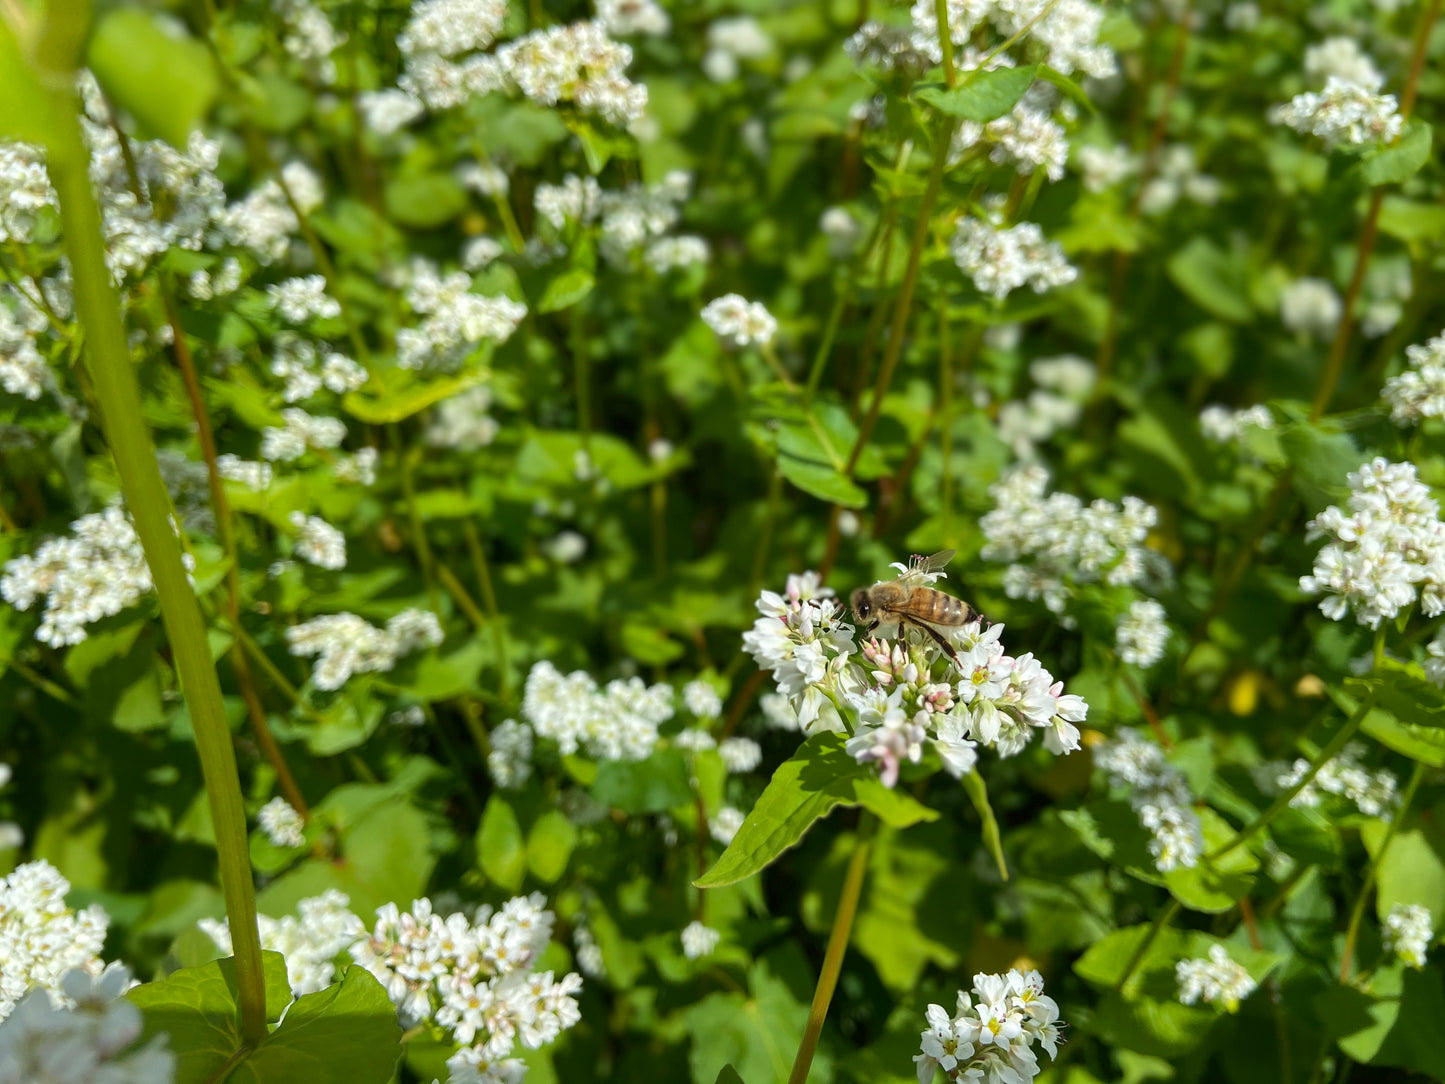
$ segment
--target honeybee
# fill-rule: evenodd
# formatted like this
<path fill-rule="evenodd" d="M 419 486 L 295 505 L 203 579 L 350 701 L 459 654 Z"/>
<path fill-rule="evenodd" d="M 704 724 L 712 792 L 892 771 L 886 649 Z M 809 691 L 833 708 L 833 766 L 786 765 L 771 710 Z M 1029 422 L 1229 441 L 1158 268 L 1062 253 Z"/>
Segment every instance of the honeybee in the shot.
<path fill-rule="evenodd" d="M 850 599 L 852 609 L 863 631 L 871 632 L 881 625 L 897 624 L 899 638 L 910 625 L 923 631 L 933 638 L 956 664 L 961 665 L 956 649 L 935 626 L 958 627 L 975 620 L 984 621 L 983 615 L 963 600 L 927 585 L 927 577 L 938 572 L 955 556 L 956 550 L 948 549 L 925 558 L 914 555 L 907 568 L 898 578 L 855 589 Z"/>

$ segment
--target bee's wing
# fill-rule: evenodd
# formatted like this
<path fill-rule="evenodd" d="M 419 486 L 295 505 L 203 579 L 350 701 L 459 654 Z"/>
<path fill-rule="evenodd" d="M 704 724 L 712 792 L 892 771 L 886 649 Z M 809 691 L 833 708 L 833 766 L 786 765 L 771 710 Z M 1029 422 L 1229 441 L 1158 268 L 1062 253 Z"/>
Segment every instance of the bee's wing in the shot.
<path fill-rule="evenodd" d="M 939 572 L 951 561 L 956 554 L 956 549 L 947 549 L 938 552 L 926 558 L 920 565 L 920 571 L 927 573 Z"/>

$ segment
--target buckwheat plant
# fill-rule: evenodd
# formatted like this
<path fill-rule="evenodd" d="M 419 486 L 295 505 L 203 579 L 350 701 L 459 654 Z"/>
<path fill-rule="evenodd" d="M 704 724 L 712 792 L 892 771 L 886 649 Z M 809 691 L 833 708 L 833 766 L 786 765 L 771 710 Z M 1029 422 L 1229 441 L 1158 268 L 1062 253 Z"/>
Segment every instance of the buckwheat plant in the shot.
<path fill-rule="evenodd" d="M 1231 958 L 1224 946 L 1217 944 L 1210 947 L 1208 958 L 1192 958 L 1179 961 L 1176 967 L 1179 1000 L 1188 1006 L 1201 1001 L 1207 1004 L 1217 1004 L 1230 1013 L 1236 1013 L 1241 1002 L 1255 991 L 1257 984 L 1246 969 Z"/>
<path fill-rule="evenodd" d="M 1012 969 L 1005 974 L 975 974 L 971 991 L 960 991 L 952 1017 L 942 1005 L 929 1004 L 926 1015 L 929 1027 L 921 1033 L 921 1052 L 914 1056 L 919 1084 L 931 1084 L 940 1069 L 951 1082 L 981 1081 L 987 1084 L 1010 1084 L 1034 1080 L 1042 1070 L 1035 1046 L 1056 1059 L 1063 1025 L 1056 1002 L 1043 993 L 1044 983 L 1040 972 Z"/>

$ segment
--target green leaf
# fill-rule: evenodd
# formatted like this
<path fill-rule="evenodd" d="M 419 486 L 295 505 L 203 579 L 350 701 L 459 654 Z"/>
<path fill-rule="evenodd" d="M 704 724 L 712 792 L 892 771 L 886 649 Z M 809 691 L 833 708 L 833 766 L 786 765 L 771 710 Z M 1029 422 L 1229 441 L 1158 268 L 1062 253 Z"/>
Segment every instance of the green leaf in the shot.
<path fill-rule="evenodd" d="M 1445 728 L 1445 694 L 1425 677 L 1423 669 L 1415 663 L 1386 658 L 1382 663 L 1380 677 L 1368 679 L 1346 679 L 1346 688 L 1358 698 L 1365 690 L 1373 690 L 1375 706 L 1388 712 L 1401 722 L 1420 728 Z"/>
<path fill-rule="evenodd" d="M 727 1064 L 719 1071 L 714 1084 L 744 1084 L 743 1078 L 739 1075 L 737 1071 L 731 1064 Z"/>
<path fill-rule="evenodd" d="M 1429 160 L 1432 141 L 1431 126 L 1419 121 L 1412 121 L 1396 144 L 1374 150 L 1366 154 L 1359 163 L 1359 171 L 1364 183 L 1370 186 L 1400 183 L 1410 178 Z"/>
<path fill-rule="evenodd" d="M 495 793 L 488 798 L 475 839 L 478 862 L 482 870 L 491 881 L 509 892 L 516 892 L 521 886 L 527 873 L 527 853 L 518 819 L 512 808 L 503 797 Z"/>
<path fill-rule="evenodd" d="M 595 287 L 595 276 L 585 268 L 573 267 L 554 277 L 548 282 L 536 306 L 537 311 L 541 313 L 550 313 L 571 307 L 587 297 Z"/>
<path fill-rule="evenodd" d="M 1281 447 L 1294 472 L 1295 488 L 1315 512 L 1345 495 L 1347 474 L 1357 468 L 1367 457 L 1346 433 L 1300 422 L 1283 427 L 1280 436 Z"/>
<path fill-rule="evenodd" d="M 230 1084 L 269 1084 L 280 1081 L 306 1081 L 310 1084 L 384 1084 L 391 1079 L 401 1052 L 401 1031 L 395 1008 L 379 981 L 361 966 L 349 966 L 341 981 L 323 990 L 300 997 L 287 1012 L 283 1021 L 227 1079 Z"/>
<path fill-rule="evenodd" d="M 1423 727 L 1403 722 L 1383 710 L 1375 709 L 1368 712 L 1361 724 L 1361 730 L 1385 746 L 1414 760 L 1436 768 L 1445 767 L 1445 730 L 1432 727 Z"/>
<path fill-rule="evenodd" d="M 384 205 L 390 218 L 401 225 L 414 229 L 436 229 L 448 223 L 464 212 L 468 201 L 466 193 L 458 181 L 449 173 L 427 173 L 418 175 L 393 178 L 386 184 L 383 195 Z"/>
<path fill-rule="evenodd" d="M 990 803 L 985 782 L 976 770 L 970 770 L 961 780 L 964 790 L 981 818 L 984 841 L 995 861 L 1001 877 L 1004 881 L 1008 881 L 1008 871 L 998 824 Z"/>
<path fill-rule="evenodd" d="M 1376 971 L 1367 990 L 1341 986 L 1324 989 L 1313 999 L 1313 1006 L 1328 1034 L 1332 1035 L 1344 1053 L 1362 1063 L 1412 1070 L 1434 1080 L 1445 1078 L 1445 1035 L 1439 1024 L 1445 1017 L 1445 988 L 1439 968 L 1405 969 L 1397 963 Z"/>
<path fill-rule="evenodd" d="M 1028 66 L 975 71 L 960 85 L 950 90 L 936 86 L 923 87 L 915 96 L 947 115 L 977 122 L 986 122 L 999 118 L 1012 110 L 1039 75 L 1038 66 Z"/>
<path fill-rule="evenodd" d="M 864 806 L 892 827 L 905 827 L 916 822 L 936 820 L 938 814 L 898 791 L 882 787 L 871 765 L 860 764 L 845 751 L 843 736 L 827 732 L 808 738 L 790 760 L 780 766 L 732 841 L 712 869 L 693 883 L 708 889 L 738 882 L 762 870 L 799 841 L 813 823 L 837 806 Z"/>
<path fill-rule="evenodd" d="M 181 22 L 171 18 L 161 19 L 135 7 L 116 7 L 99 19 L 89 41 L 86 62 L 107 96 L 137 119 L 141 126 L 178 148 L 185 148 L 191 131 L 205 114 L 217 92 L 218 80 L 211 54 L 203 44 L 185 35 Z"/>
<path fill-rule="evenodd" d="M 51 131 L 45 121 L 49 111 L 49 100 L 44 90 L 31 74 L 23 58 L 21 50 L 8 23 L 0 17 L 0 137 L 42 144 L 48 140 Z"/>
<path fill-rule="evenodd" d="M 361 421 L 371 424 L 387 424 L 401 421 L 469 387 L 485 381 L 490 375 L 485 368 L 475 367 L 454 375 L 437 379 L 426 379 L 409 370 L 393 369 L 382 373 L 362 390 L 349 393 L 342 399 L 345 410 Z"/>
<path fill-rule="evenodd" d="M 1213 863 L 1202 862 L 1193 868 L 1171 870 L 1165 877 L 1165 882 L 1172 895 L 1187 908 L 1207 913 L 1220 913 L 1232 909 L 1251 889 L 1254 879 L 1250 875 L 1258 866 L 1258 860 L 1246 847 L 1238 847 Z M 1206 855 L 1229 841 L 1236 835 L 1234 829 L 1212 809 L 1206 807 L 1199 812 Z"/>
<path fill-rule="evenodd" d="M 541 815 L 533 825 L 527 837 L 527 861 L 533 875 L 545 884 L 555 883 L 565 872 L 577 840 L 577 829 L 563 812 L 553 809 Z"/>
<path fill-rule="evenodd" d="M 642 761 L 603 760 L 599 765 L 596 779 L 591 788 L 592 799 L 606 806 L 630 813 L 658 813 L 691 803 L 693 795 L 687 764 L 681 753 L 674 749 L 660 749 Z"/>
<path fill-rule="evenodd" d="M 201 1084 L 212 1079 L 240 1047 L 238 992 L 234 957 L 229 957 L 196 967 L 180 969 L 165 978 L 136 987 L 124 996 L 142 1011 L 144 1040 L 163 1033 L 169 1035 L 169 1047 L 176 1056 L 175 1084 Z M 267 1020 L 276 1021 L 292 1000 L 284 958 L 277 952 L 262 952 Z"/>
<path fill-rule="evenodd" d="M 1196 236 L 1171 256 L 1165 265 L 1170 280 L 1200 308 L 1219 318 L 1240 323 L 1249 321 L 1253 315 L 1246 287 L 1244 268 L 1237 256 L 1219 247 L 1203 236 Z"/>
<path fill-rule="evenodd" d="M 867 504 L 867 495 L 862 489 L 839 471 L 829 467 L 780 453 L 778 460 L 779 469 L 785 478 L 803 491 L 820 499 L 849 508 L 861 508 Z"/>
<path fill-rule="evenodd" d="M 1375 901 L 1377 912 L 1382 918 L 1396 905 L 1419 905 L 1427 907 L 1433 916 L 1445 914 L 1445 820 L 1445 807 L 1438 805 L 1420 815 L 1417 824 L 1397 831 L 1382 857 L 1378 853 L 1390 826 L 1378 819 L 1366 823 L 1361 830 L 1361 836 L 1371 856 L 1378 860 L 1378 889 Z"/>

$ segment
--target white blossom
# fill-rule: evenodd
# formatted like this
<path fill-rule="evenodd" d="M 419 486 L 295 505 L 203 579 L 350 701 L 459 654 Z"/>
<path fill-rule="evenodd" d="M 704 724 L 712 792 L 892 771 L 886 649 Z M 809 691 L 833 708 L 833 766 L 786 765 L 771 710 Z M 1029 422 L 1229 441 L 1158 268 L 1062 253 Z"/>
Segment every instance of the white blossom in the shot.
<path fill-rule="evenodd" d="M 346 564 L 346 545 L 343 533 L 318 517 L 312 517 L 298 511 L 293 511 L 288 519 L 296 534 L 293 543 L 293 553 L 302 559 L 323 569 L 336 570 L 344 568 Z"/>
<path fill-rule="evenodd" d="M 449 372 L 458 369 L 483 341 L 505 342 L 527 314 L 527 306 L 503 296 L 487 297 L 470 292 L 473 284 L 471 276 L 460 271 L 442 275 L 428 261 L 416 260 L 405 299 L 412 312 L 424 317 L 417 326 L 403 328 L 397 332 L 397 365 L 406 369 Z"/>
<path fill-rule="evenodd" d="M 584 670 L 562 675 L 551 662 L 543 660 L 533 666 L 526 683 L 522 712 L 537 736 L 555 741 L 564 756 L 583 749 L 594 758 L 620 760 L 644 760 L 658 743 L 658 727 L 673 716 L 673 689 L 664 683 L 647 687 L 639 678 L 617 679 L 602 688 Z"/>
<path fill-rule="evenodd" d="M 743 823 L 745 816 L 740 810 L 730 806 L 724 806 L 715 813 L 708 821 L 708 830 L 712 838 L 725 846 L 731 843 Z"/>
<path fill-rule="evenodd" d="M 1399 136 L 1403 122 L 1397 110 L 1397 100 L 1393 94 L 1376 94 L 1372 88 L 1330 75 L 1322 92 L 1305 92 L 1297 95 L 1288 103 L 1272 107 L 1268 117 L 1273 123 L 1285 125 L 1297 131 L 1318 136 L 1328 145 L 1347 144 L 1388 143 Z"/>
<path fill-rule="evenodd" d="M 972 990 L 958 992 L 954 1015 L 938 1004 L 929 1004 L 925 1016 L 928 1026 L 920 1035 L 920 1053 L 913 1057 L 920 1084 L 931 1084 L 940 1068 L 949 1080 L 963 1084 L 1026 1084 L 1040 1073 L 1036 1045 L 1055 1059 L 1063 1025 L 1056 1001 L 1043 993 L 1044 983 L 1039 971 L 1010 969 L 1006 974 L 974 974 Z"/>
<path fill-rule="evenodd" d="M 762 750 L 758 743 L 746 737 L 729 737 L 718 743 L 719 754 L 729 773 L 738 774 L 749 772 L 757 768 L 762 760 Z"/>
<path fill-rule="evenodd" d="M 1445 415 L 1445 334 L 1440 334 L 1421 344 L 1411 345 L 1406 349 L 1407 368 L 1399 374 L 1388 378 L 1382 390 L 1382 399 L 1389 405 L 1392 420 L 1399 426 L 1415 425 L 1427 418 L 1439 418 Z"/>
<path fill-rule="evenodd" d="M 1148 848 L 1161 872 L 1197 866 L 1203 851 L 1203 838 L 1200 820 L 1193 807 L 1193 797 L 1181 772 L 1167 762 L 1161 749 L 1133 728 L 1119 728 L 1114 737 L 1094 750 L 1095 764 L 1108 775 L 1111 786 L 1131 788 L 1130 802 L 1141 823 L 1153 836 Z"/>
<path fill-rule="evenodd" d="M 1424 967 L 1428 950 L 1435 937 L 1431 912 L 1424 905 L 1395 903 L 1386 916 L 1382 924 L 1384 947 L 1386 951 L 1392 952 L 1409 967 L 1419 969 Z"/>
<path fill-rule="evenodd" d="M 699 719 L 714 719 L 721 715 L 723 708 L 722 700 L 715 687 L 708 681 L 699 679 L 687 683 L 682 689 L 683 701 L 688 711 Z"/>
<path fill-rule="evenodd" d="M 1236 1012 L 1240 1003 L 1256 989 L 1256 983 L 1245 968 L 1230 958 L 1226 949 L 1220 944 L 1210 946 L 1208 959 L 1192 958 L 1179 961 L 1176 965 L 1179 1000 L 1188 1006 L 1200 1001 L 1219 1004 L 1230 1013 Z"/>
<path fill-rule="evenodd" d="M 1075 162 L 1081 174 L 1082 183 L 1088 191 L 1097 192 L 1112 188 L 1138 169 L 1137 159 L 1123 144 L 1110 147 L 1087 145 L 1078 147 L 1074 153 Z"/>
<path fill-rule="evenodd" d="M 688 959 L 698 959 L 712 954 L 720 940 L 721 936 L 719 931 L 711 928 L 698 921 L 693 921 L 680 933 L 684 953 Z"/>
<path fill-rule="evenodd" d="M 302 457 L 310 447 L 325 450 L 337 447 L 346 437 L 345 423 L 334 417 L 312 415 L 298 408 L 288 408 L 281 411 L 283 427 L 267 427 L 263 429 L 260 450 L 261 458 L 271 461 L 291 461 Z"/>
<path fill-rule="evenodd" d="M 319 617 L 287 629 L 286 636 L 290 653 L 299 657 L 317 656 L 312 678 L 317 688 L 328 691 L 338 689 L 355 673 L 382 672 L 392 669 L 399 658 L 414 651 L 442 643 L 443 634 L 436 616 L 426 611 L 407 609 L 391 618 L 384 629 L 375 627 L 356 615 L 343 613 Z"/>
<path fill-rule="evenodd" d="M 596 7 L 597 17 L 609 33 L 621 37 L 640 35 L 661 36 L 668 34 L 671 25 L 668 13 L 653 0 L 597 0 Z"/>
<path fill-rule="evenodd" d="M 1028 285 L 1037 293 L 1072 282 L 1077 276 L 1077 270 L 1067 263 L 1057 243 L 1047 241 L 1038 225 L 1025 222 L 1006 228 L 996 222 L 975 217 L 967 217 L 959 220 L 951 246 L 952 257 L 962 272 L 970 278 L 981 293 L 1001 300 L 1015 289 Z"/>
<path fill-rule="evenodd" d="M 327 319 L 339 317 L 342 311 L 339 302 L 326 294 L 326 280 L 319 274 L 291 278 L 267 287 L 267 296 L 272 307 L 278 311 L 283 318 L 292 323 L 301 324 L 314 318 Z"/>
<path fill-rule="evenodd" d="M 1398 783 L 1394 775 L 1386 769 L 1370 770 L 1364 763 L 1366 748 L 1358 742 L 1351 742 L 1322 766 L 1312 779 L 1291 799 L 1290 804 L 1297 807 L 1314 807 L 1320 805 L 1322 792 L 1339 796 L 1351 802 L 1365 815 L 1389 820 L 1398 802 Z M 1311 768 L 1309 760 L 1297 759 L 1293 764 L 1277 773 L 1275 783 L 1281 791 L 1295 787 Z"/>
<path fill-rule="evenodd" d="M 530 727 L 513 719 L 509 719 L 493 729 L 489 735 L 490 750 L 487 757 L 488 774 L 498 787 L 512 790 L 519 789 L 532 775 L 533 735 Z"/>
<path fill-rule="evenodd" d="M 1315 278 L 1299 278 L 1285 288 L 1280 297 L 1280 318 L 1286 329 L 1324 342 L 1334 334 L 1343 311 L 1343 304 L 1335 288 L 1327 281 Z"/>
<path fill-rule="evenodd" d="M 702 319 L 724 343 L 739 348 L 754 344 L 765 345 L 771 342 L 777 327 L 776 321 L 760 302 L 750 302 L 737 294 L 727 294 L 708 303 L 701 312 Z"/>
<path fill-rule="evenodd" d="M 1368 91 L 1377 91 L 1385 84 L 1384 76 L 1376 67 L 1371 57 L 1361 49 L 1355 37 L 1336 36 L 1306 47 L 1303 65 L 1306 76 L 1317 83 L 1326 82 L 1331 78 L 1363 88 Z"/>
<path fill-rule="evenodd" d="M 1155 600 L 1145 599 L 1132 602 L 1127 612 L 1120 616 L 1116 624 L 1116 640 L 1119 659 L 1146 668 L 1152 666 L 1162 658 L 1168 640 L 1169 632 L 1164 607 Z"/>
<path fill-rule="evenodd" d="M 304 845 L 303 822 L 299 813 L 283 797 L 277 796 L 268 801 L 258 812 L 257 817 L 258 824 L 269 841 L 276 846 L 290 848 L 300 847 Z"/>
<path fill-rule="evenodd" d="M 1205 439 L 1218 443 L 1239 443 L 1247 429 L 1254 428 L 1268 430 L 1274 428 L 1274 420 L 1269 408 L 1261 404 L 1235 410 L 1216 404 L 1205 407 L 1199 414 L 1200 430 Z"/>
<path fill-rule="evenodd" d="M 71 884 L 44 859 L 20 865 L 0 881 L 0 1021 L 9 1016 L 29 990 L 43 990 L 54 1007 L 68 1007 L 74 1003 L 61 984 L 64 973 L 77 969 L 92 977 L 100 976 L 104 967 L 100 956 L 110 918 L 98 903 L 76 911 L 64 903 Z"/>

